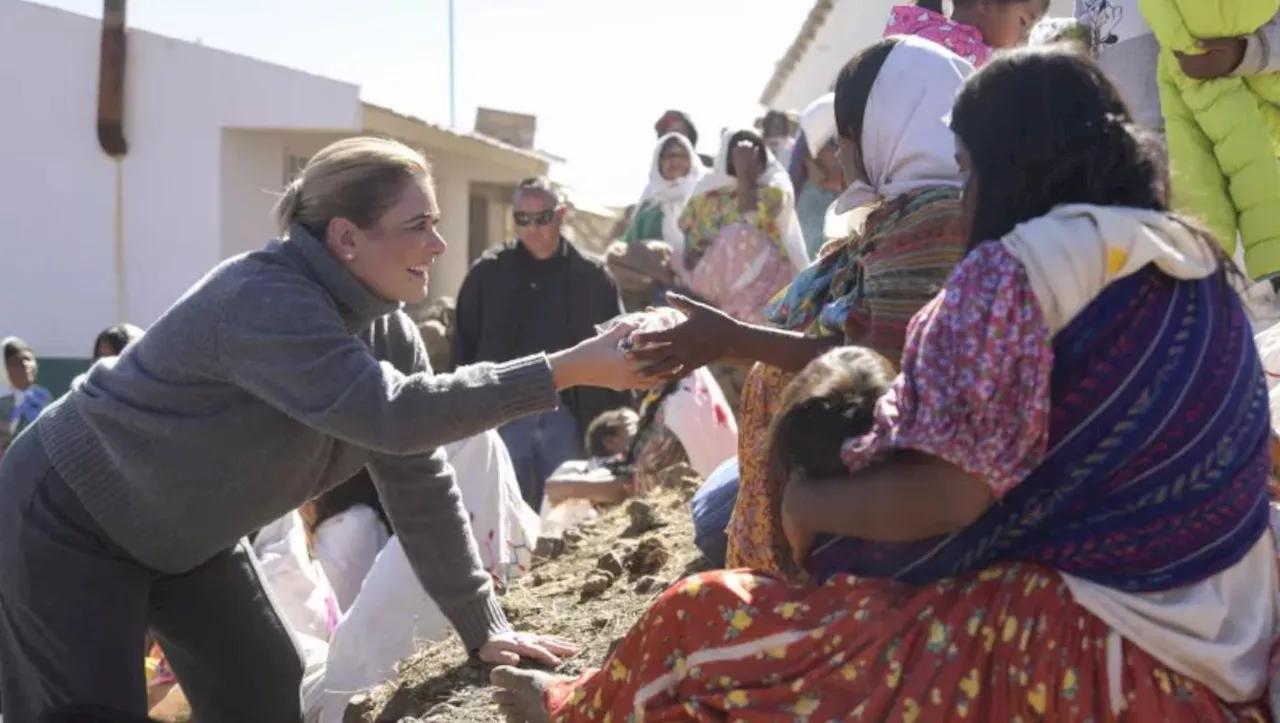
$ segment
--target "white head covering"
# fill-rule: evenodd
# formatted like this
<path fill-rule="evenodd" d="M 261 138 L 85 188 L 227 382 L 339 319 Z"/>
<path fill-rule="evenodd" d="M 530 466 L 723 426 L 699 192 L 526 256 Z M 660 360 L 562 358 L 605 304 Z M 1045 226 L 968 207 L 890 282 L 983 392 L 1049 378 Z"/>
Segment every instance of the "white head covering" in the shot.
<path fill-rule="evenodd" d="M 810 104 L 804 111 L 801 117 L 800 124 L 811 155 L 816 156 L 836 135 L 836 125 L 834 111 L 834 93 L 828 93 L 821 96 Z"/>
<path fill-rule="evenodd" d="M 780 190 L 783 196 L 782 209 L 778 224 L 784 248 L 790 261 L 797 270 L 802 270 L 809 265 L 808 252 L 795 210 L 795 194 L 788 172 L 768 148 L 756 131 L 746 127 L 726 129 L 721 138 L 721 146 L 714 163 L 712 172 L 703 177 L 694 190 L 693 197 L 716 190 L 736 188 L 737 180 L 728 174 L 728 161 L 731 150 L 730 141 L 740 133 L 747 133 L 765 148 L 766 166 L 759 180 L 761 186 L 771 186 Z"/>
<path fill-rule="evenodd" d="M 947 121 L 959 88 L 974 69 L 970 63 L 938 44 L 912 36 L 898 38 L 873 84 L 865 111 L 861 142 L 862 158 L 870 183 L 854 182 L 837 201 L 835 211 L 842 213 L 880 199 L 887 199 L 923 187 L 941 185 L 961 185 L 960 173 L 955 160 L 955 141 Z"/>
<path fill-rule="evenodd" d="M 659 138 L 653 151 L 649 180 L 637 204 L 637 209 L 650 205 L 660 205 L 663 213 L 663 239 L 678 253 L 682 253 L 684 248 L 684 238 L 678 223 L 684 207 L 700 180 L 710 172 L 703 165 L 690 141 L 683 134 L 669 133 Z M 690 159 L 690 170 L 684 177 L 668 181 L 661 176 L 660 159 L 663 148 L 670 141 L 678 142 L 686 151 Z"/>

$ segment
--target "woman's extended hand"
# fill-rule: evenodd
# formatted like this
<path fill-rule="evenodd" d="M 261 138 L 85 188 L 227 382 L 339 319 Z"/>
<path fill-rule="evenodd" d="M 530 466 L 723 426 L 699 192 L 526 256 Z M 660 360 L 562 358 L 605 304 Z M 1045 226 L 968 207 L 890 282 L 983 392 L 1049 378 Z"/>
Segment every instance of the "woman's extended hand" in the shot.
<path fill-rule="evenodd" d="M 497 665 L 517 665 L 524 658 L 551 666 L 558 666 L 561 662 L 561 656 L 569 656 L 577 654 L 580 649 L 568 639 L 553 636 L 510 631 L 493 636 L 478 651 L 479 658 L 484 662 Z"/>
<path fill-rule="evenodd" d="M 634 338 L 635 348 L 630 357 L 640 363 L 645 376 L 660 381 L 683 377 L 699 368 L 731 357 L 738 344 L 742 327 L 739 323 L 721 311 L 678 294 L 671 293 L 666 296 L 669 303 L 688 317 L 685 321 L 667 330 L 636 334 Z"/>
<path fill-rule="evenodd" d="M 597 387 L 621 391 L 646 389 L 654 385 L 654 381 L 641 374 L 641 363 L 631 359 L 618 345 L 636 330 L 634 325 L 622 323 L 610 330 L 591 339 L 586 340 L 571 348 L 551 355 L 549 359 L 557 388 L 561 390 L 582 386 Z"/>

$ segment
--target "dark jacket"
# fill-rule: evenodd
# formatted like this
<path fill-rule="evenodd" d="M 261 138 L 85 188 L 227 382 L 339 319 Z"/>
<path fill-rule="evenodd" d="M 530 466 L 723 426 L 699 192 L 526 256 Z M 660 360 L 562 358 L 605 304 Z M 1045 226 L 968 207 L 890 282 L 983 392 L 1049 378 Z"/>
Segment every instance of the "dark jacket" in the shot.
<path fill-rule="evenodd" d="M 389 532 L 392 530 L 390 521 L 379 497 L 373 479 L 367 469 L 361 469 L 355 476 L 315 498 L 315 517 L 313 524 L 317 528 L 324 522 L 358 505 L 365 505 L 371 508 L 379 517 Z"/>
<path fill-rule="evenodd" d="M 516 239 L 484 253 L 473 265 L 460 290 L 456 304 L 456 324 L 453 337 L 453 360 L 456 367 L 483 361 L 502 362 L 540 351 L 552 353 L 596 335 L 596 326 L 623 313 L 618 287 L 603 260 L 583 253 L 565 238 L 559 255 L 548 261 L 535 260 Z M 599 414 L 634 403 L 631 394 L 592 388 L 578 388 L 562 393 L 563 402 L 577 420 L 581 433 Z"/>

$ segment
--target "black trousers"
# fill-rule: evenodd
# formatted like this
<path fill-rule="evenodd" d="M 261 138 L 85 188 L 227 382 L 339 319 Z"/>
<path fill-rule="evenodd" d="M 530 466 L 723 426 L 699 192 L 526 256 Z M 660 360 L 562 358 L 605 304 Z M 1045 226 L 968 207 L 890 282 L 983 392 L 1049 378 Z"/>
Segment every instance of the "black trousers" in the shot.
<path fill-rule="evenodd" d="M 145 718 L 144 637 L 149 628 L 160 644 L 200 723 L 299 723 L 302 717 L 299 687 L 304 669 L 300 652 L 265 585 L 251 549 L 244 542 L 182 575 L 161 574 L 139 563 L 107 537 L 52 466 L 35 429 L 14 440 L 0 465 L 0 687 L 5 723 L 37 723 L 47 712 L 86 703 Z"/>

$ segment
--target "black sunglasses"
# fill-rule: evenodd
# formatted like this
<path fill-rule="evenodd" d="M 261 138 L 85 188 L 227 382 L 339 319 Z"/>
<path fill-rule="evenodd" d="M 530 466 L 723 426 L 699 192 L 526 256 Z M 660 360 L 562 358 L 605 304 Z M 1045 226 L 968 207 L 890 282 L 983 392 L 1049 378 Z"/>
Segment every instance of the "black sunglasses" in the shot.
<path fill-rule="evenodd" d="M 537 212 L 525 212 L 517 211 L 513 212 L 515 226 L 522 227 L 533 225 L 541 227 L 549 225 L 554 220 L 556 213 L 556 209 L 548 209 Z"/>

